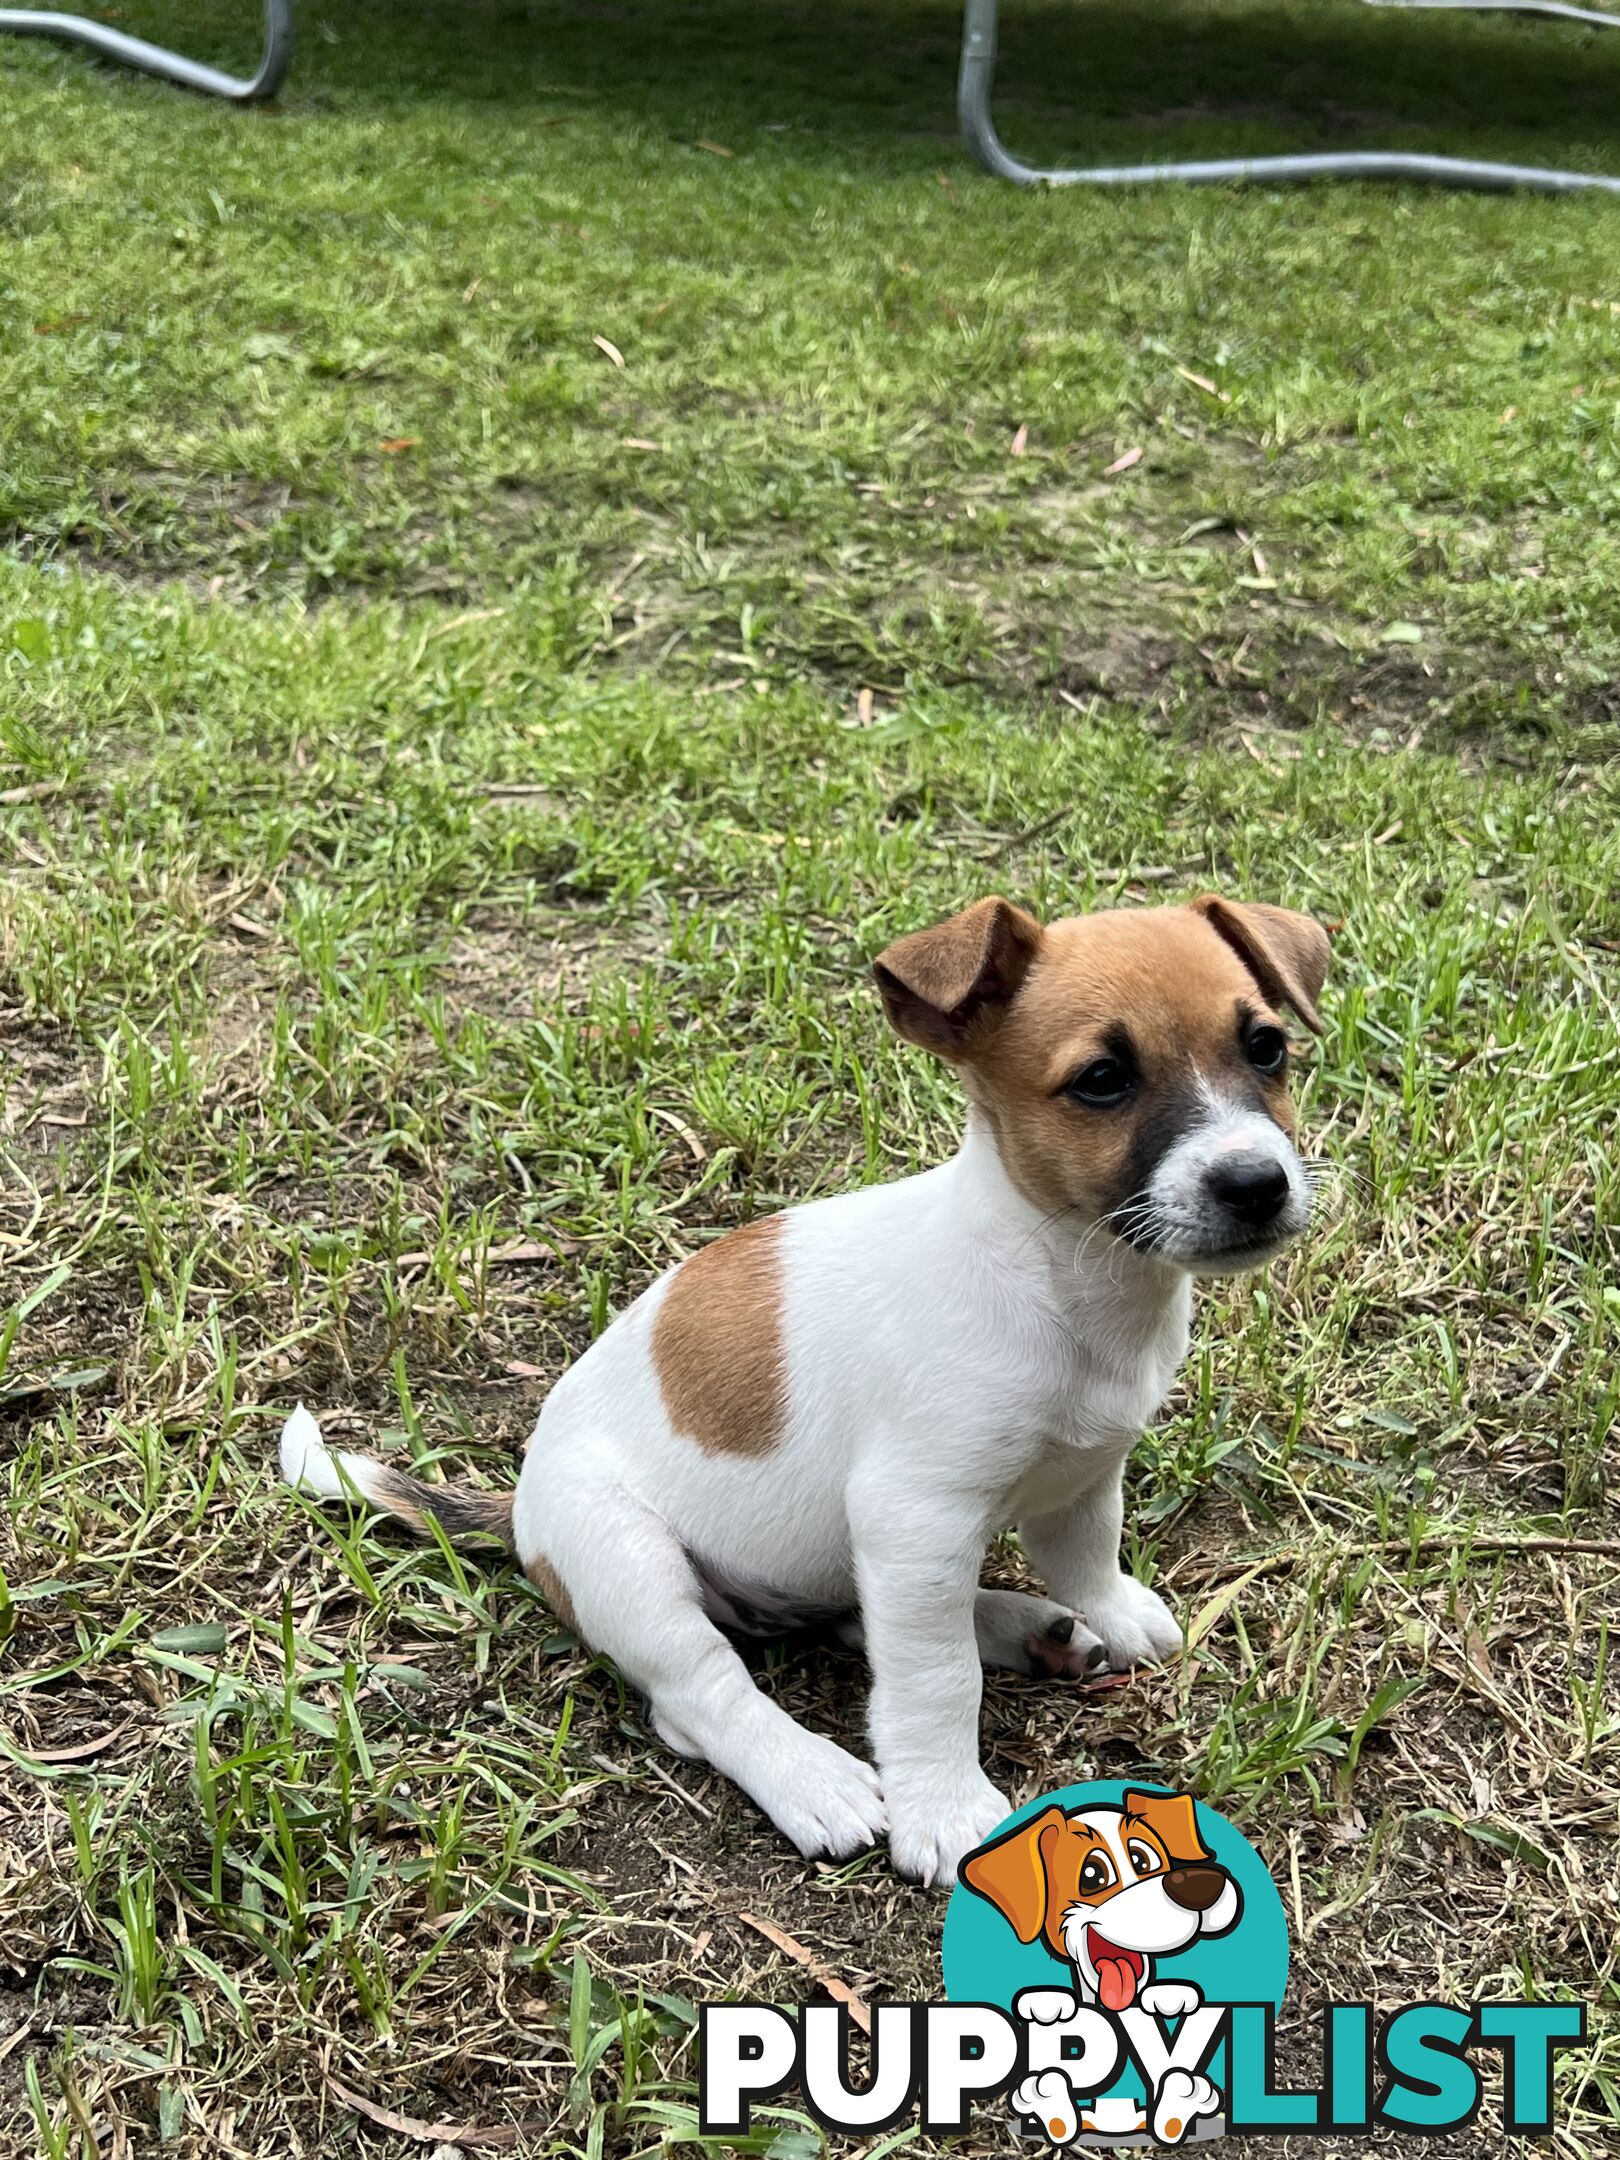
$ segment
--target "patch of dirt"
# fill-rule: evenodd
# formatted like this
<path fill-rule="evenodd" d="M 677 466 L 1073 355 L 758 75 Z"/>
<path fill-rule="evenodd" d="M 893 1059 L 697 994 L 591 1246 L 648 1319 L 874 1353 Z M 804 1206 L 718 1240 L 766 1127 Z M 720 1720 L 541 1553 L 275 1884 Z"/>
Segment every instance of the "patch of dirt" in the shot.
<path fill-rule="evenodd" d="M 90 1126 L 95 1071 L 81 1044 L 68 1031 L 26 1020 L 0 996 L 0 1147 L 17 1160 L 47 1161 L 74 1145 Z"/>
<path fill-rule="evenodd" d="M 447 956 L 442 977 L 448 1007 L 457 1014 L 476 1013 L 508 1023 L 531 1020 L 540 1006 L 552 1003 L 571 984 L 582 988 L 589 977 L 633 972 L 668 957 L 668 931 L 662 923 L 607 924 L 567 909 L 544 915 L 482 907 L 470 911 Z"/>

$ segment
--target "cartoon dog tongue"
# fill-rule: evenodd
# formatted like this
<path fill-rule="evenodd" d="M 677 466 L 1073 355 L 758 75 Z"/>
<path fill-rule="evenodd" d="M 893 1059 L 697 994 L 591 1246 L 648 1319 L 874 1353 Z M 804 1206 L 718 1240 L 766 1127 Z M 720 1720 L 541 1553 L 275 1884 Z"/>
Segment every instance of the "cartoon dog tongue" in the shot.
<path fill-rule="evenodd" d="M 1110 1954 L 1100 1952 L 1093 1957 L 1098 1979 L 1099 1998 L 1103 2007 L 1111 2012 L 1121 2012 L 1129 2007 L 1135 1995 L 1137 1982 L 1137 1968 L 1134 1960 L 1117 1952 Z"/>

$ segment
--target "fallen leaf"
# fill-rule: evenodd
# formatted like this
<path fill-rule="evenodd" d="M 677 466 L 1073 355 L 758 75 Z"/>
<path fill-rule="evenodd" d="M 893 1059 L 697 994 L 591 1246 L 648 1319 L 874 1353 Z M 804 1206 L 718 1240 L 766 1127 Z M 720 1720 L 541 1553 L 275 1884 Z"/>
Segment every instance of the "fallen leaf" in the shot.
<path fill-rule="evenodd" d="M 871 2013 L 865 2002 L 805 1946 L 769 1922 L 747 1913 L 740 1913 L 739 1919 L 812 1974 L 834 1999 L 847 2007 L 853 2020 L 867 2036 L 871 2036 Z"/>
<path fill-rule="evenodd" d="M 30 1751 L 29 1760 L 43 1764 L 58 1764 L 87 1759 L 104 1751 L 113 1745 L 133 1725 L 133 1718 L 127 1718 L 118 1725 L 100 1736 L 65 1748 Z"/>
<path fill-rule="evenodd" d="M 581 1249 L 576 1241 L 560 1237 L 551 1242 L 516 1241 L 503 1246 L 492 1247 L 486 1257 L 487 1265 L 518 1264 L 550 1261 L 575 1255 Z M 413 1251 L 401 1255 L 395 1264 L 397 1273 L 420 1270 L 430 1264 L 432 1256 L 425 1251 Z"/>
<path fill-rule="evenodd" d="M 520 1360 L 513 1360 L 505 1363 L 502 1369 L 507 1373 L 520 1378 L 546 1378 L 545 1369 Z"/>
<path fill-rule="evenodd" d="M 612 363 L 615 367 L 622 370 L 625 366 L 624 356 L 617 346 L 601 334 L 593 334 L 592 342 Z"/>
<path fill-rule="evenodd" d="M 660 443 L 650 439 L 632 436 L 622 439 L 623 446 L 646 452 L 661 452 L 664 446 Z"/>
<path fill-rule="evenodd" d="M 710 139 L 702 138 L 697 140 L 696 147 L 711 154 L 726 158 L 731 158 L 735 156 L 734 150 Z"/>
<path fill-rule="evenodd" d="M 700 1166 L 708 1160 L 707 1151 L 694 1130 L 673 1111 L 660 1107 L 655 1107 L 649 1112 L 652 1116 L 669 1125 L 684 1141 L 695 1162 Z"/>
<path fill-rule="evenodd" d="M 1104 477 L 1116 476 L 1130 470 L 1142 461 L 1145 451 L 1140 447 L 1132 447 L 1122 454 L 1111 464 L 1104 469 Z"/>
<path fill-rule="evenodd" d="M 1025 453 L 1028 444 L 1029 432 L 1027 424 L 1020 424 L 1013 435 L 1010 450 L 1011 457 L 1021 458 Z"/>
<path fill-rule="evenodd" d="M 858 723 L 863 728 L 870 727 L 874 718 L 875 702 L 874 693 L 870 687 L 863 687 L 858 693 L 856 710 Z"/>
<path fill-rule="evenodd" d="M 345 2105 L 380 2126 L 421 2142 L 434 2144 L 447 2143 L 496 2147 L 516 2146 L 525 2135 L 525 2130 L 517 2125 L 485 2126 L 431 2123 L 383 2108 L 368 2100 L 328 2074 L 326 2080 L 329 2090 Z"/>
<path fill-rule="evenodd" d="M 1176 364 L 1174 372 L 1183 379 L 1221 402 L 1230 402 L 1229 394 L 1224 391 L 1210 378 Z"/>
<path fill-rule="evenodd" d="M 229 1640 L 227 1629 L 219 1623 L 195 1623 L 180 1625 L 157 1631 L 150 1639 L 153 1648 L 173 1654 L 219 1655 L 226 1649 Z"/>
<path fill-rule="evenodd" d="M 1499 426 L 1507 426 L 1517 417 L 1519 408 L 1515 405 L 1509 404 L 1502 412 L 1499 417 Z"/>
<path fill-rule="evenodd" d="M 62 791 L 65 784 L 61 779 L 49 779 L 22 785 L 0 791 L 0 805 L 11 805 L 48 798 Z"/>
<path fill-rule="evenodd" d="M 418 445 L 421 438 L 407 437 L 391 437 L 381 440 L 378 446 L 382 453 L 390 455 L 399 454 Z"/>

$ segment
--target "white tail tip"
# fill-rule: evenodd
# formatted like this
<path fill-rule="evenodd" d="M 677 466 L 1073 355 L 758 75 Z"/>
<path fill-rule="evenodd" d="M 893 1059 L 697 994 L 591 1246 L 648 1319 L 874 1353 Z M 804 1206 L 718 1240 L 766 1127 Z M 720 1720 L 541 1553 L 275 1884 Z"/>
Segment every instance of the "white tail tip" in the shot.
<path fill-rule="evenodd" d="M 324 1443 L 319 1424 L 300 1402 L 284 1425 L 280 1436 L 279 1454 L 282 1473 L 288 1484 L 323 1497 L 339 1497 L 343 1488 L 336 1462 Z"/>

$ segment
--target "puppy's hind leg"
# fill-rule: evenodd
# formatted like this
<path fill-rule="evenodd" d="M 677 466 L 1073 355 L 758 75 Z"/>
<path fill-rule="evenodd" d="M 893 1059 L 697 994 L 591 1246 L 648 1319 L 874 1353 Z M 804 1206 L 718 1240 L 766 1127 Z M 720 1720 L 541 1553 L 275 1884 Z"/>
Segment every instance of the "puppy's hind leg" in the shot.
<path fill-rule="evenodd" d="M 845 1857 L 873 1843 L 887 1825 L 876 1771 L 831 1741 L 807 1731 L 757 1689 L 742 1659 L 704 1612 L 700 1582 L 681 1544 L 658 1516 L 621 1486 L 606 1479 L 557 1476 L 555 1464 L 534 1524 L 520 1494 L 515 1525 L 519 1555 L 531 1577 L 552 1599 L 554 1583 L 564 1587 L 579 1635 L 647 1696 L 657 1734 L 679 1755 L 707 1761 L 741 1787 L 805 1856 Z"/>
<path fill-rule="evenodd" d="M 1107 1650 L 1071 1609 L 1050 1599 L 1010 1590 L 980 1588 L 975 1595 L 974 1628 L 980 1663 L 988 1669 L 1000 1669 L 1052 1679 L 1096 1678 L 1107 1665 Z M 838 1638 L 851 1648 L 864 1648 L 866 1630 L 858 1612 L 839 1621 Z"/>
<path fill-rule="evenodd" d="M 1016 1591 L 980 1588 L 975 1601 L 975 1632 L 982 1665 L 1056 1679 L 1092 1679 L 1103 1673 L 1107 1664 L 1107 1650 L 1072 1609 L 1047 1598 Z"/>

